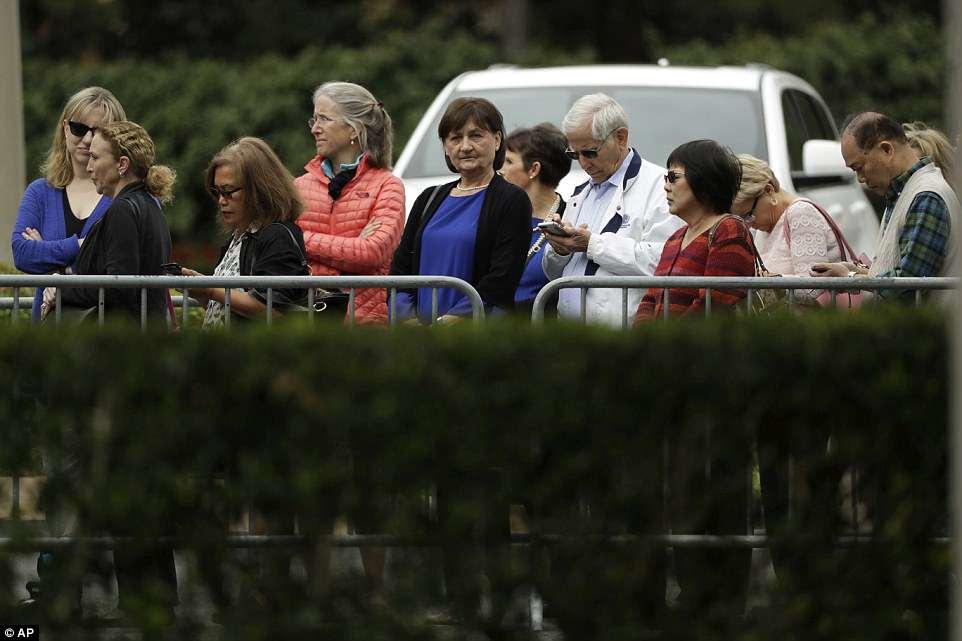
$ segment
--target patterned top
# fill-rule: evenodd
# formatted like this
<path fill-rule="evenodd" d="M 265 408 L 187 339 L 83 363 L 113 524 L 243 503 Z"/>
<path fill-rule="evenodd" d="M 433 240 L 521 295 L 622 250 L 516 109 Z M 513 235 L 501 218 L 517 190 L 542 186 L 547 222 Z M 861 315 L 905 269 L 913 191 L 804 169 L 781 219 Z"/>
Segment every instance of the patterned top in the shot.
<path fill-rule="evenodd" d="M 682 249 L 682 243 L 688 226 L 681 227 L 666 242 L 659 263 L 655 271 L 654 276 L 705 276 L 750 277 L 756 275 L 751 234 L 746 225 L 729 216 L 717 225 L 713 241 L 709 243 L 710 230 L 706 230 Z M 669 288 L 669 315 L 673 317 L 699 317 L 704 315 L 706 289 Z M 660 318 L 663 314 L 664 290 L 660 288 L 650 288 L 638 307 L 635 323 Z M 744 290 L 717 290 L 712 290 L 711 297 L 713 310 L 732 308 L 747 294 Z"/>
<path fill-rule="evenodd" d="M 918 193 L 910 205 L 905 224 L 899 239 L 900 261 L 895 268 L 887 272 L 879 274 L 879 277 L 930 277 L 939 276 L 947 251 L 951 224 L 948 206 L 940 196 L 930 191 Z M 894 209 L 895 204 L 907 182 L 915 172 L 933 162 L 925 156 L 904 173 L 893 180 L 883 202 L 885 207 L 882 222 L 883 231 L 888 223 Z"/>
<path fill-rule="evenodd" d="M 823 262 L 836 262 L 842 260 L 842 252 L 834 232 L 818 209 L 805 199 L 797 199 L 788 206 L 773 227 L 761 256 L 764 264 L 768 271 L 786 276 L 808 277 L 813 264 Z M 793 291 L 798 301 L 813 303 L 823 290 L 800 289 Z"/>
<path fill-rule="evenodd" d="M 215 269 L 213 276 L 240 276 L 239 260 L 242 243 L 247 234 L 246 232 L 234 235 L 222 259 Z M 210 300 L 206 309 L 203 324 L 205 329 L 224 325 L 224 305 L 214 300 Z"/>

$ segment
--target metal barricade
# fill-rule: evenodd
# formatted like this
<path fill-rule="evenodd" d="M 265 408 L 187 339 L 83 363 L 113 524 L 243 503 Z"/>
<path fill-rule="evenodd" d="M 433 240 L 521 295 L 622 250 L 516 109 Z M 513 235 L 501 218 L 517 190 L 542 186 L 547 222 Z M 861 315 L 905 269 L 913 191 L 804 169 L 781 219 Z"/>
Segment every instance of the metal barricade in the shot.
<path fill-rule="evenodd" d="M 349 294 L 347 319 L 350 325 L 354 325 L 356 319 L 355 296 L 357 289 L 386 289 L 388 298 L 389 321 L 392 326 L 397 324 L 397 290 L 402 289 L 432 289 L 432 308 L 431 323 L 436 322 L 438 307 L 438 290 L 448 288 L 455 289 L 465 294 L 471 304 L 473 322 L 478 323 L 485 318 L 483 302 L 475 287 L 463 280 L 444 276 L 239 276 L 229 277 L 205 276 L 138 276 L 56 275 L 0 275 L 0 286 L 13 288 L 13 296 L 10 300 L 11 322 L 17 323 L 24 300 L 20 294 L 20 289 L 26 287 L 57 287 L 55 322 L 61 323 L 60 287 L 98 288 L 97 321 L 102 325 L 105 318 L 104 293 L 106 289 L 140 289 L 140 325 L 145 328 L 147 320 L 147 289 L 181 289 L 184 295 L 179 298 L 183 324 L 187 325 L 188 309 L 191 304 L 189 294 L 191 288 L 224 288 L 225 326 L 230 324 L 231 289 L 267 289 L 265 317 L 267 324 L 271 324 L 274 314 L 273 289 L 306 289 L 308 293 L 306 313 L 310 321 L 314 321 L 314 289 L 319 288 L 344 290 Z"/>
<path fill-rule="evenodd" d="M 950 277 L 916 278 L 862 278 L 854 279 L 846 277 L 703 277 L 675 276 L 641 277 L 632 276 L 580 276 L 560 278 L 549 282 L 536 296 L 532 311 L 532 323 L 537 324 L 543 323 L 546 302 L 556 292 L 562 289 L 575 288 L 581 291 L 580 317 L 582 322 L 587 322 L 586 302 L 588 289 L 622 289 L 622 327 L 627 328 L 635 310 L 628 310 L 628 291 L 632 289 L 646 290 L 650 288 L 663 288 L 665 318 L 667 318 L 669 290 L 679 288 L 706 289 L 705 315 L 711 316 L 711 290 L 746 290 L 746 304 L 749 310 L 754 290 L 769 289 L 787 289 L 791 303 L 794 290 L 804 289 L 843 292 L 857 290 L 873 292 L 884 291 L 916 291 L 915 304 L 920 305 L 922 301 L 921 291 L 958 289 L 959 279 Z"/>

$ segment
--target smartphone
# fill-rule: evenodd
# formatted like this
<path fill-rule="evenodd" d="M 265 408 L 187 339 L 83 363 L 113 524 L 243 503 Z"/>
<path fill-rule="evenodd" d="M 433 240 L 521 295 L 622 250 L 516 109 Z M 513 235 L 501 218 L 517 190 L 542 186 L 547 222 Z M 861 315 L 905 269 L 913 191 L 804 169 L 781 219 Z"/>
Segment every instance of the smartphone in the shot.
<path fill-rule="evenodd" d="M 549 234 L 567 237 L 572 235 L 567 231 L 557 221 L 543 221 L 537 225 L 537 228 L 543 232 Z"/>
<path fill-rule="evenodd" d="M 161 267 L 166 274 L 179 276 L 182 275 L 182 268 L 179 264 L 174 262 L 161 264 Z"/>

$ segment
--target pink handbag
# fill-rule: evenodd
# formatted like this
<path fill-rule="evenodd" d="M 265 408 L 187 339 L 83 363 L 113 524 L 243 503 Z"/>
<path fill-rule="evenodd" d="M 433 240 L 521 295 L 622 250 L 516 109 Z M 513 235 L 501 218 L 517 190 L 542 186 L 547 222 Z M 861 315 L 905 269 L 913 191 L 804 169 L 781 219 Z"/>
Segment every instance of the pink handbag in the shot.
<path fill-rule="evenodd" d="M 842 309 L 854 310 L 859 308 L 862 302 L 862 290 L 855 289 L 853 290 L 836 290 L 833 301 L 833 290 L 824 290 L 817 296 L 816 300 L 821 307 L 834 307 Z M 841 254 L 841 261 L 850 261 L 862 267 L 867 267 L 867 260 L 863 257 L 857 257 L 853 249 L 843 235 L 837 224 L 825 210 L 819 204 L 807 199 L 802 199 L 816 208 L 826 221 L 832 230 L 836 238 Z"/>

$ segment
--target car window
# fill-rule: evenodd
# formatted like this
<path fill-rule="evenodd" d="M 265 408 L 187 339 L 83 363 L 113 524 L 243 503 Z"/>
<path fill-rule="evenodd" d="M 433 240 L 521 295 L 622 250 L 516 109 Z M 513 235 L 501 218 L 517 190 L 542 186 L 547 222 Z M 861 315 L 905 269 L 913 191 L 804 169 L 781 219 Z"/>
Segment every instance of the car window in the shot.
<path fill-rule="evenodd" d="M 801 171 L 803 164 L 802 148 L 806 138 L 805 128 L 792 95 L 793 90 L 787 90 L 782 93 L 781 102 L 786 134 L 786 140 L 788 148 L 791 171 Z"/>
<path fill-rule="evenodd" d="M 666 87 L 526 87 L 453 93 L 448 101 L 467 95 L 486 98 L 496 105 L 504 116 L 506 132 L 510 133 L 514 128 L 548 122 L 559 126 L 570 105 L 578 98 L 588 93 L 603 92 L 615 98 L 628 111 L 630 122 L 630 143 L 648 160 L 662 166 L 671 151 L 683 142 L 699 138 L 711 138 L 731 147 L 737 153 L 749 153 L 767 160 L 767 150 L 758 93 L 748 91 Z M 411 178 L 448 175 L 440 144 L 436 134 L 440 113 L 420 143 L 402 177 Z"/>
<path fill-rule="evenodd" d="M 803 170 L 803 146 L 806 141 L 812 139 L 835 140 L 837 136 L 834 126 L 823 108 L 817 103 L 813 97 L 799 90 L 789 89 L 782 92 L 782 105 L 790 159 L 790 170 L 799 172 Z"/>

